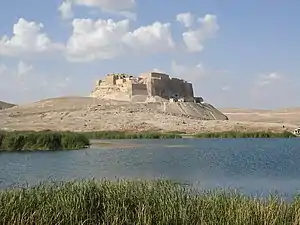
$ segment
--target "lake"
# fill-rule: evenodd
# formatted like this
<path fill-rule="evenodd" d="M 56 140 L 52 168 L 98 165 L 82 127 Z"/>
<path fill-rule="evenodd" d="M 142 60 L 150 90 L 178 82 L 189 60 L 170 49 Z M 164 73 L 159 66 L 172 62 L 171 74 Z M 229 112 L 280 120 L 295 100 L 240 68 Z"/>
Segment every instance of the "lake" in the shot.
<path fill-rule="evenodd" d="M 106 178 L 110 179 L 123 178 L 139 178 L 146 179 L 161 178 L 170 179 L 192 185 L 199 188 L 235 188 L 245 193 L 256 194 L 264 194 L 276 191 L 289 196 L 298 192 L 300 185 L 300 139 L 186 139 L 164 140 L 109 140 L 117 145 L 99 147 L 95 146 L 89 149 L 73 151 L 16 153 L 0 153 L 0 188 L 5 188 L 20 184 L 36 184 L 43 181 L 54 180 L 68 180 L 84 178 Z"/>

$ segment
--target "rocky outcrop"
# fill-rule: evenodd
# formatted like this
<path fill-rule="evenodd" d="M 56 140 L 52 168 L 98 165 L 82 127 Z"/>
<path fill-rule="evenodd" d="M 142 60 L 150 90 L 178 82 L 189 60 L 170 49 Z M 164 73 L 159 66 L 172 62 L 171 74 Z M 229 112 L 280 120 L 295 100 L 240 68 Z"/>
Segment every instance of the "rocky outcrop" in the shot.
<path fill-rule="evenodd" d="M 16 106 L 13 104 L 1 101 L 0 102 L 0 110 L 10 108 Z"/>

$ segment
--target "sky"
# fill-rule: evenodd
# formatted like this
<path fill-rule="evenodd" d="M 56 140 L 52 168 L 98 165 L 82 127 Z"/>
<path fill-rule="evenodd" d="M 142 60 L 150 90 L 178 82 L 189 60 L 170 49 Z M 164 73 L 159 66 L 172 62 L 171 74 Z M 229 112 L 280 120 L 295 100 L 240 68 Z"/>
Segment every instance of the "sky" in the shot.
<path fill-rule="evenodd" d="M 215 0 L 85 0 L 12 0 L 1 2 L 0 25 L 0 100 L 18 104 L 22 104 L 42 99 L 63 96 L 89 96 L 97 80 L 102 78 L 108 73 L 126 73 L 134 75 L 149 71 L 160 71 L 193 83 L 195 95 L 203 97 L 205 101 L 221 108 L 227 107 L 246 108 L 262 108 L 269 109 L 300 106 L 300 99 L 297 94 L 300 81 L 299 71 L 300 67 L 300 13 L 300 1 L 287 1 L 255 0 L 249 1 Z"/>

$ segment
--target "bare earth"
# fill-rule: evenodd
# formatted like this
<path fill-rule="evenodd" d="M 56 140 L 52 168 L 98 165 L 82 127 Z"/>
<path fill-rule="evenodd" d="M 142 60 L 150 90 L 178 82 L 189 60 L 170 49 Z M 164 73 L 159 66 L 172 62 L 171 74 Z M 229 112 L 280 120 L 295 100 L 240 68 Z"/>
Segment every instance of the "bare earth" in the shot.
<path fill-rule="evenodd" d="M 134 103 L 109 100 L 103 100 L 87 97 L 64 97 L 62 98 L 48 99 L 33 103 L 14 107 L 0 111 L 0 129 L 15 130 L 42 130 L 46 129 L 57 130 L 85 131 L 104 130 L 126 130 L 143 131 L 148 130 L 171 131 L 184 131 L 189 133 L 200 132 L 212 132 L 232 130 L 243 131 L 273 131 L 280 132 L 284 130 L 293 131 L 300 123 L 300 109 L 285 109 L 274 111 L 264 110 L 220 109 L 224 114 L 228 116 L 229 120 L 212 120 L 212 116 L 218 119 L 224 119 L 222 114 L 212 113 L 209 105 L 201 107 L 189 104 L 173 105 L 168 105 L 167 109 L 161 102 L 151 103 Z M 202 118 L 196 117 L 195 110 L 201 111 Z M 183 113 L 189 109 L 189 115 Z"/>

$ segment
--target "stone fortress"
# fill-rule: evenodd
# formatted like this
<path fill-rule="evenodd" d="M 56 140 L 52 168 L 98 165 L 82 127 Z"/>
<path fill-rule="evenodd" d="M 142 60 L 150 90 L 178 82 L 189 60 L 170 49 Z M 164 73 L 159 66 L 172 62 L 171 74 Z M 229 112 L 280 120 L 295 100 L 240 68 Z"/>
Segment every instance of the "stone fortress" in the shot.
<path fill-rule="evenodd" d="M 140 76 L 136 77 L 125 74 L 109 74 L 103 79 L 97 81 L 95 89 L 92 92 L 90 96 L 93 97 L 127 101 L 140 102 L 154 101 L 187 102 L 195 102 L 200 103 L 204 100 L 200 97 L 195 97 L 192 84 L 184 80 L 176 78 L 172 78 L 168 75 L 163 73 L 153 72 L 148 73 L 142 73 Z"/>

